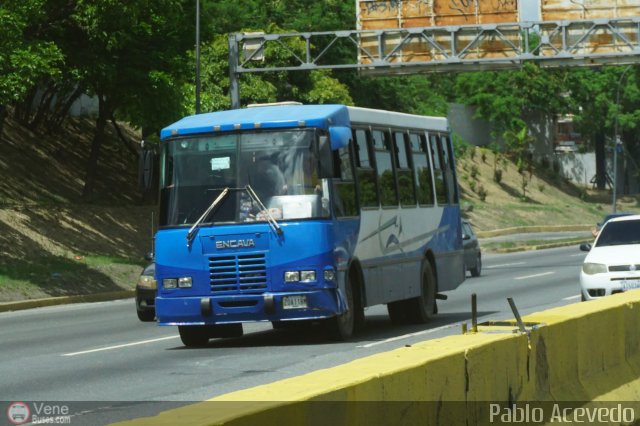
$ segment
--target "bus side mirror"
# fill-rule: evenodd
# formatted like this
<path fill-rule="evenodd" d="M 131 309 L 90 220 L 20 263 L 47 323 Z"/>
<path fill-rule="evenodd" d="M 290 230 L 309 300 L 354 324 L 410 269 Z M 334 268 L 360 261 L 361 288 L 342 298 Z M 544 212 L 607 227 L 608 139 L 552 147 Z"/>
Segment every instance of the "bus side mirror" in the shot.
<path fill-rule="evenodd" d="M 333 153 L 329 139 L 327 136 L 320 136 L 319 139 L 318 153 L 319 163 L 319 178 L 323 179 L 326 178 L 334 178 Z"/>
<path fill-rule="evenodd" d="M 155 161 L 156 163 L 156 157 L 155 152 L 151 149 L 143 149 L 140 155 L 139 160 L 138 180 L 138 184 L 140 191 L 146 192 L 151 188 L 153 180 Z"/>

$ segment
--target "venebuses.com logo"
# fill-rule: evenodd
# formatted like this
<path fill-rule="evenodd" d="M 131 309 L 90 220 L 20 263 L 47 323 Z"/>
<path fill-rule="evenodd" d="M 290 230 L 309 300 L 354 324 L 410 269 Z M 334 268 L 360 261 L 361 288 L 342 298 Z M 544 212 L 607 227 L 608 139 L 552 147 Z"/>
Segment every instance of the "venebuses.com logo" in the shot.
<path fill-rule="evenodd" d="M 31 413 L 29 406 L 23 402 L 14 402 L 9 405 L 7 412 L 7 416 L 10 422 L 14 424 L 19 425 L 27 423 L 29 420 Z"/>
<path fill-rule="evenodd" d="M 6 414 L 10 423 L 15 425 L 30 424 L 71 424 L 70 407 L 66 404 L 39 402 L 33 402 L 29 403 L 21 402 L 11 402 L 8 407 Z"/>

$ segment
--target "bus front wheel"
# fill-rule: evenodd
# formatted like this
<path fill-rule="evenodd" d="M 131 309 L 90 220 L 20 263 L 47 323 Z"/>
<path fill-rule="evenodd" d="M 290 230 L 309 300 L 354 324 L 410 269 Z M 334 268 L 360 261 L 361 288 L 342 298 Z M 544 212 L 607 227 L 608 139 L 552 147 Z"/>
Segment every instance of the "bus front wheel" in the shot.
<path fill-rule="evenodd" d="M 362 309 L 361 304 L 357 303 L 354 294 L 353 284 L 351 274 L 349 274 L 345 284 L 345 300 L 347 304 L 347 310 L 343 313 L 335 317 L 330 320 L 330 327 L 333 335 L 336 339 L 341 341 L 349 339 L 354 333 L 356 326 L 356 309 L 360 310 Z"/>
<path fill-rule="evenodd" d="M 200 347 L 204 346 L 208 343 L 209 339 L 209 330 L 207 326 L 178 326 L 180 337 L 183 344 L 188 347 Z"/>

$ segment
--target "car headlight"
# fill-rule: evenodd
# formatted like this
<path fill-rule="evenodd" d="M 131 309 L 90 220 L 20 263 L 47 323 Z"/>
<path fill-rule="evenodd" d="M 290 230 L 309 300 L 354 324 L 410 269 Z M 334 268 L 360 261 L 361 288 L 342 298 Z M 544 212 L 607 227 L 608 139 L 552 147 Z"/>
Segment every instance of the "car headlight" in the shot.
<path fill-rule="evenodd" d="M 156 289 L 157 287 L 157 282 L 152 275 L 141 275 L 139 278 L 138 283 L 138 287 L 142 288 L 151 289 Z"/>
<path fill-rule="evenodd" d="M 584 263 L 582 267 L 582 271 L 586 274 L 588 275 L 592 275 L 602 273 L 606 273 L 608 270 L 606 265 L 605 264 L 593 263 Z"/>

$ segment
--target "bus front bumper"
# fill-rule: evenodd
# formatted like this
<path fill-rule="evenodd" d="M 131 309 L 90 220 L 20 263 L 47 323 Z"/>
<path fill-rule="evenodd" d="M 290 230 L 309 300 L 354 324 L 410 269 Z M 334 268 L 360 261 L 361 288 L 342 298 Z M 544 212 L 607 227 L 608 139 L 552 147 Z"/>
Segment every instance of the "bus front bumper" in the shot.
<path fill-rule="evenodd" d="M 332 317 L 342 313 L 335 289 L 321 289 L 302 292 L 278 292 L 249 295 L 202 296 L 186 297 L 168 297 L 160 295 L 156 298 L 156 315 L 159 325 L 193 325 L 216 324 L 270 321 L 308 320 Z"/>

